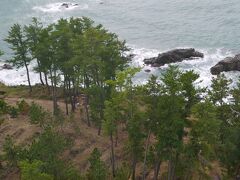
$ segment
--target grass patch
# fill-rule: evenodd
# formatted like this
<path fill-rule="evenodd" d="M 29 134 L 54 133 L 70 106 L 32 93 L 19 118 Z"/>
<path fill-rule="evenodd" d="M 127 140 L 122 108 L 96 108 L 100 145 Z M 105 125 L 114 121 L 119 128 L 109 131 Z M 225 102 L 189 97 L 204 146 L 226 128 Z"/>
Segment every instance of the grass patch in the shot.
<path fill-rule="evenodd" d="M 51 90 L 49 94 L 48 89 L 46 86 L 39 85 L 36 85 L 32 86 L 32 91 L 30 94 L 28 86 L 24 85 L 12 86 L 7 86 L 2 83 L 0 83 L 0 91 L 6 92 L 5 96 L 10 97 L 27 98 L 31 97 L 32 98 L 41 99 L 45 99 L 50 100 L 51 98 Z M 58 97 L 63 97 L 63 91 L 61 87 L 59 88 L 58 89 Z"/>

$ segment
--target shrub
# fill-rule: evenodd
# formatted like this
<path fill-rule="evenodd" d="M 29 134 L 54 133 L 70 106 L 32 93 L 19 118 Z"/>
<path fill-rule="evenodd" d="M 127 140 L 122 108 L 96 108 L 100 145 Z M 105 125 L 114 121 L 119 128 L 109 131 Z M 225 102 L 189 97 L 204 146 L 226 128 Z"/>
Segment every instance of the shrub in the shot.
<path fill-rule="evenodd" d="M 46 117 L 47 113 L 42 107 L 37 104 L 33 102 L 30 107 L 29 112 L 30 122 L 33 124 L 38 124 L 43 125 L 44 120 Z"/>
<path fill-rule="evenodd" d="M 19 112 L 23 115 L 27 115 L 29 111 L 30 107 L 28 103 L 24 100 L 20 100 L 22 101 L 17 102 L 17 106 L 19 110 Z"/>
<path fill-rule="evenodd" d="M 122 163 L 124 164 L 119 168 L 117 169 L 116 174 L 116 178 L 115 176 L 114 180 L 118 180 L 129 179 L 131 172 L 130 173 L 130 168 L 126 163 Z"/>
<path fill-rule="evenodd" d="M 61 135 L 55 132 L 50 128 L 47 128 L 39 137 L 39 138 L 34 140 L 34 141 L 30 147 L 27 154 L 29 160 L 33 160 L 36 159 L 41 161 L 45 163 L 44 164 L 43 166 L 46 173 L 54 175 L 54 177 L 60 177 L 64 175 L 65 163 L 61 160 L 59 160 L 59 156 L 68 146 L 69 141 Z"/>
<path fill-rule="evenodd" d="M 20 147 L 14 145 L 14 143 L 11 137 L 9 136 L 8 135 L 5 139 L 5 141 L 3 145 L 4 158 L 8 163 L 11 166 L 16 166 L 17 164 L 19 152 L 21 151 Z"/>
<path fill-rule="evenodd" d="M 18 114 L 18 109 L 12 106 L 8 108 L 8 112 L 11 118 L 17 118 Z"/>
<path fill-rule="evenodd" d="M 0 99 L 0 116 L 2 114 L 6 114 L 8 110 L 8 106 L 6 102 L 2 99 Z"/>
<path fill-rule="evenodd" d="M 44 164 L 42 161 L 35 160 L 31 163 L 27 161 L 21 161 L 19 164 L 21 172 L 21 179 L 24 180 L 52 180 L 54 179 L 53 176 L 50 175 L 43 172 L 43 168 Z"/>
<path fill-rule="evenodd" d="M 101 154 L 97 148 L 95 148 L 91 154 L 89 159 L 90 165 L 89 169 L 88 170 L 87 175 L 88 179 L 95 180 L 103 180 L 107 179 L 107 175 L 108 175 L 106 166 L 102 160 L 101 162 L 100 156 L 101 158 Z"/>

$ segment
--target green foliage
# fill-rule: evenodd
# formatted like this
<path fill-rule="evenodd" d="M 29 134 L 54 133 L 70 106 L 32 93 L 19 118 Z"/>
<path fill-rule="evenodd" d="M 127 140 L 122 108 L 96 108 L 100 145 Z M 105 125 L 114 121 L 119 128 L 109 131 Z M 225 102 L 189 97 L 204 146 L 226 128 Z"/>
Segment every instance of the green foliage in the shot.
<path fill-rule="evenodd" d="M 104 118 L 104 122 L 103 127 L 104 125 L 104 129 L 107 135 L 112 135 L 116 133 L 117 129 L 117 122 L 116 122 L 118 118 L 117 114 L 117 110 L 113 103 L 109 101 L 105 101 Z"/>
<path fill-rule="evenodd" d="M 0 115 L 5 114 L 8 112 L 8 106 L 6 102 L 2 99 L 0 99 Z"/>
<path fill-rule="evenodd" d="M 64 172 L 64 177 L 60 177 L 63 179 L 72 180 L 83 180 L 85 179 L 82 175 L 81 176 L 77 170 L 70 166 L 69 167 L 65 167 Z"/>
<path fill-rule="evenodd" d="M 29 73 L 28 66 L 31 60 L 31 59 L 28 54 L 28 48 L 26 35 L 24 32 L 22 27 L 18 24 L 14 24 L 10 29 L 9 33 L 8 31 L 8 36 L 5 40 L 7 43 L 11 45 L 11 48 L 14 53 L 13 58 L 7 61 L 17 68 L 24 67 L 25 67 L 27 75 L 28 83 L 30 92 L 32 91 L 31 86 L 30 78 Z"/>
<path fill-rule="evenodd" d="M 59 178 L 64 177 L 66 165 L 63 161 L 59 159 L 59 155 L 70 145 L 68 140 L 61 135 L 55 132 L 50 128 L 48 128 L 44 130 L 44 131 L 38 138 L 34 140 L 30 147 L 25 150 L 26 151 L 22 158 L 30 161 L 37 160 L 44 162 L 43 167 L 44 172 L 48 174 L 50 174 L 54 176 L 54 178 Z"/>
<path fill-rule="evenodd" d="M 198 103 L 200 98 L 199 97 L 200 93 L 202 93 L 204 89 L 196 88 L 196 81 L 197 81 L 199 77 L 198 73 L 197 75 L 194 71 L 188 71 L 186 72 L 185 72 L 181 75 L 180 80 L 182 88 L 181 93 L 183 95 L 185 102 L 184 113 L 185 117 L 186 117 L 190 116 L 191 110 L 192 107 L 197 103 Z"/>
<path fill-rule="evenodd" d="M 90 165 L 90 166 L 87 173 L 87 178 L 90 180 L 106 180 L 108 175 L 106 166 L 105 165 L 103 161 L 101 161 L 100 156 L 101 158 L 101 154 L 97 148 L 95 148 L 91 154 L 89 159 Z"/>
<path fill-rule="evenodd" d="M 40 161 L 36 160 L 32 161 L 34 162 L 22 161 L 19 164 L 19 165 L 21 172 L 21 179 L 24 180 L 52 180 L 54 179 L 53 176 L 50 175 L 43 172 L 42 170 L 44 166 L 44 163 Z"/>
<path fill-rule="evenodd" d="M 8 163 L 11 166 L 16 166 L 17 164 L 17 162 L 19 158 L 20 147 L 15 145 L 14 144 L 14 143 L 11 137 L 9 136 L 8 135 L 5 139 L 3 146 L 4 158 Z"/>
<path fill-rule="evenodd" d="M 191 148 L 193 148 L 195 157 L 196 157 L 200 154 L 205 158 L 210 160 L 210 158 L 214 156 L 214 150 L 217 146 L 218 145 L 220 126 L 221 122 L 217 119 L 216 113 L 216 109 L 212 103 L 208 101 L 206 101 L 198 104 L 194 106 L 193 110 L 194 118 L 196 118 L 193 122 L 192 129 L 190 133 L 190 137 L 191 141 L 190 142 Z"/>
<path fill-rule="evenodd" d="M 116 170 L 116 178 L 115 176 L 114 180 L 122 180 L 129 179 L 130 175 L 130 167 L 125 163 L 123 163 L 123 165 L 121 167 Z"/>
<path fill-rule="evenodd" d="M 33 102 L 32 101 L 31 107 L 30 105 L 29 112 L 30 122 L 33 124 L 38 124 L 42 126 L 45 120 L 47 114 L 45 110 L 39 105 Z"/>
<path fill-rule="evenodd" d="M 65 119 L 63 111 L 61 110 L 59 106 L 58 105 L 57 110 L 55 115 L 55 119 L 59 124 L 63 124 L 63 123 Z"/>
<path fill-rule="evenodd" d="M 132 119 L 129 119 L 129 121 L 127 125 L 128 137 L 128 148 L 129 152 L 136 162 L 142 159 L 143 155 L 143 142 L 145 135 L 142 130 L 143 123 L 143 114 L 141 113 L 135 113 Z"/>
<path fill-rule="evenodd" d="M 23 99 L 22 100 L 17 102 L 17 106 L 19 111 L 22 115 L 27 115 L 29 113 L 29 109 L 30 107 L 28 103 Z"/>
<path fill-rule="evenodd" d="M 218 104 L 218 103 L 222 106 L 224 104 L 224 100 L 229 94 L 229 85 L 230 85 L 232 81 L 231 79 L 227 79 L 225 75 L 224 74 L 220 74 L 215 78 L 212 79 L 212 83 L 211 88 L 212 88 L 208 93 L 210 97 L 210 98 L 214 104 Z"/>
<path fill-rule="evenodd" d="M 8 113 L 9 113 L 11 118 L 17 118 L 18 114 L 18 109 L 12 106 L 11 105 L 8 109 Z"/>

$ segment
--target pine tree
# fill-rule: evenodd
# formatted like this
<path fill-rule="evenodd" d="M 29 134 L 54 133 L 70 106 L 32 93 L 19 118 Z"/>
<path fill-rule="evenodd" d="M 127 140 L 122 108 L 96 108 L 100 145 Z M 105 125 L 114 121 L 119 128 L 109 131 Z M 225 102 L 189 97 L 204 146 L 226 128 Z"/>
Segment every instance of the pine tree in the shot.
<path fill-rule="evenodd" d="M 106 180 L 107 178 L 107 169 L 103 161 L 101 161 L 100 156 L 101 158 L 101 154 L 97 148 L 95 148 L 91 154 L 89 159 L 90 165 L 90 166 L 87 173 L 87 178 L 90 180 Z"/>
<path fill-rule="evenodd" d="M 29 49 L 29 54 L 30 52 L 32 60 L 35 59 L 36 59 L 37 63 L 37 67 L 35 69 L 39 74 L 41 84 L 44 85 L 42 74 L 41 69 L 40 71 L 41 62 L 40 62 L 36 52 L 38 44 L 39 44 L 40 38 L 40 33 L 43 27 L 41 23 L 36 19 L 38 18 L 32 18 L 32 24 L 28 25 L 29 26 L 24 26 L 24 31 L 26 34 L 27 41 L 27 45 Z"/>
<path fill-rule="evenodd" d="M 29 57 L 27 40 L 26 35 L 23 30 L 20 24 L 14 24 L 11 28 L 9 32 L 8 33 L 8 37 L 4 40 L 11 45 L 11 49 L 13 50 L 14 54 L 13 58 L 8 61 L 14 66 L 18 68 L 23 67 L 25 67 L 27 75 L 28 84 L 29 88 L 29 91 L 32 92 L 32 90 L 29 72 L 29 67 L 28 67 L 31 60 L 31 58 Z"/>

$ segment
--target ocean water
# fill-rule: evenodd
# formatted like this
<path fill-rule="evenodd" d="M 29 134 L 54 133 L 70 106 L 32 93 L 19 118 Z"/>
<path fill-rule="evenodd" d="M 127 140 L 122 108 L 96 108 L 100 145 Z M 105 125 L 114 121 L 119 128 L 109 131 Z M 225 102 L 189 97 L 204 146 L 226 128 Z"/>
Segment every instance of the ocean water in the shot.
<path fill-rule="evenodd" d="M 132 49 L 131 53 L 135 54 L 132 64 L 134 66 L 140 66 L 144 69 L 150 69 L 152 74 L 158 74 L 168 67 L 167 65 L 160 68 L 153 68 L 144 66 L 142 59 L 155 56 L 159 53 L 175 48 L 184 47 L 192 47 L 205 53 L 205 58 L 201 59 L 177 63 L 181 69 L 186 70 L 192 69 L 199 73 L 202 86 L 209 86 L 211 80 L 210 67 L 214 65 L 225 57 L 233 55 L 240 52 L 240 5 L 239 0 L 146 0 L 68 0 L 67 2 L 80 4 L 77 6 L 73 6 L 67 9 L 61 7 L 61 3 L 67 1 L 55 0 L 1 0 L 0 13 L 0 49 L 4 50 L 5 54 L 1 59 L 7 59 L 11 57 L 11 52 L 6 44 L 3 40 L 7 35 L 8 28 L 15 23 L 25 24 L 29 23 L 32 17 L 37 17 L 45 24 L 56 21 L 62 17 L 67 18 L 72 16 L 77 17 L 86 16 L 91 18 L 97 23 L 101 23 L 109 30 L 119 35 L 120 39 L 125 40 Z M 27 84 L 24 69 L 17 70 L 0 70 L 0 80 L 7 84 Z M 135 78 L 136 82 L 145 82 L 149 74 L 142 70 Z M 240 72 L 227 72 L 226 75 L 236 81 L 240 75 Z M 38 83 L 38 76 L 32 72 L 31 77 L 34 83 Z"/>

